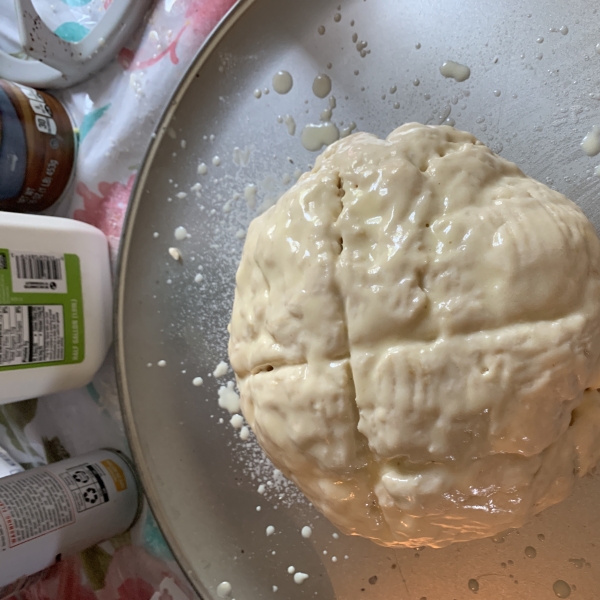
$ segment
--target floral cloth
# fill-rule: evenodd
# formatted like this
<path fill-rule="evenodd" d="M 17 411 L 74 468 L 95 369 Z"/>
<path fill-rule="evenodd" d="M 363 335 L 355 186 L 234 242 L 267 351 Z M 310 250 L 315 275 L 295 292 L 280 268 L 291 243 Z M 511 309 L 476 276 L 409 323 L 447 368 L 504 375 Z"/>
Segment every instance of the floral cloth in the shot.
<path fill-rule="evenodd" d="M 117 255 L 124 216 L 137 172 L 155 126 L 173 90 L 208 34 L 233 4 L 235 0 L 159 0 L 154 2 L 135 39 L 120 51 L 114 61 L 96 76 L 74 88 L 55 93 L 68 107 L 79 126 L 80 140 L 76 180 L 70 195 L 58 208 L 58 213 L 95 225 L 108 236 L 114 262 Z M 38 583 L 13 597 L 25 600 L 189 600 L 196 597 L 174 560 L 150 512 L 146 509 L 132 531 L 55 564 Z M 118 401 L 112 355 L 87 388 L 0 407 L 0 444 L 26 469 L 108 446 L 128 452 Z M 45 21 L 59 36 L 72 41 L 81 40 L 100 19 L 112 0 L 33 0 Z M 16 55 L 22 54 L 18 44 L 12 2 L 0 2 L 0 47 Z"/>

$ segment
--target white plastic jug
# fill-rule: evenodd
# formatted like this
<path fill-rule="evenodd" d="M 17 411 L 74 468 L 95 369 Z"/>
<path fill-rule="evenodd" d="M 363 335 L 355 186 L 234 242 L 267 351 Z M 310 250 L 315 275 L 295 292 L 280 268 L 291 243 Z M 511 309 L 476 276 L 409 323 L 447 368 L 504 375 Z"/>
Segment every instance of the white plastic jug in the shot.
<path fill-rule="evenodd" d="M 35 397 L 87 385 L 101 366 L 112 341 L 112 290 L 108 243 L 103 233 L 95 227 L 70 219 L 2 212 L 0 216 L 0 404 Z"/>

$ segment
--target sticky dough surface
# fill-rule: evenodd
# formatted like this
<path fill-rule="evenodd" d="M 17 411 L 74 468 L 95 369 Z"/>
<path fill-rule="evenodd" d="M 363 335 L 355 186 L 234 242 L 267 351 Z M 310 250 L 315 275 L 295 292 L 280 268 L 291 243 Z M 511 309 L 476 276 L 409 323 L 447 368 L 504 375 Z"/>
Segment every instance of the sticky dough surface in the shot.
<path fill-rule="evenodd" d="M 599 357 L 600 353 L 600 243 L 592 225 L 571 200 L 528 177 L 466 132 L 411 123 L 398 128 L 384 140 L 361 132 L 331 145 L 276 205 L 251 223 L 237 278 L 237 287 L 230 328 L 230 357 L 240 388 L 242 409 L 266 454 L 339 529 L 386 545 L 443 547 L 453 542 L 483 537 L 523 524 L 530 516 L 565 498 L 575 479 L 592 468 L 600 453 Z"/>

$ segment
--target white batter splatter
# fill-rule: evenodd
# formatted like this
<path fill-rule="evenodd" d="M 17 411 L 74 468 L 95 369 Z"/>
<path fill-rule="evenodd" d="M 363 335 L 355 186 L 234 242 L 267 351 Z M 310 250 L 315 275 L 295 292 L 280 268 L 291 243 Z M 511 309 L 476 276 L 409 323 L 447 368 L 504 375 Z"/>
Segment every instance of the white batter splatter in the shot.
<path fill-rule="evenodd" d="M 244 191 L 244 195 L 247 204 L 249 208 L 255 208 L 256 204 L 257 186 L 254 184 L 250 184 L 245 187 Z"/>
<path fill-rule="evenodd" d="M 235 414 L 231 417 L 230 422 L 230 424 L 236 429 L 240 429 L 243 425 L 244 421 L 243 416 L 239 414 Z"/>
<path fill-rule="evenodd" d="M 324 74 L 320 74 L 313 80 L 312 90 L 315 95 L 320 98 L 325 98 L 331 92 L 332 84 L 330 77 Z"/>
<path fill-rule="evenodd" d="M 336 125 L 330 122 L 318 124 L 309 124 L 302 130 L 301 139 L 302 144 L 308 151 L 319 151 L 323 146 L 327 146 L 339 139 L 340 133 Z"/>
<path fill-rule="evenodd" d="M 299 572 L 298 572 L 294 574 L 294 582 L 297 584 L 302 584 L 305 580 L 309 578 L 309 575 L 305 573 Z"/>
<path fill-rule="evenodd" d="M 283 121 L 286 125 L 288 133 L 288 134 L 292 136 L 295 135 L 296 129 L 296 124 L 294 119 L 291 115 L 287 114 L 283 120 Z"/>
<path fill-rule="evenodd" d="M 597 126 L 593 126 L 592 130 L 584 137 L 581 143 L 582 150 L 589 156 L 596 156 L 600 151 L 600 130 Z"/>
<path fill-rule="evenodd" d="M 454 61 L 445 61 L 439 68 L 440 72 L 444 77 L 448 78 L 452 78 L 458 82 L 463 82 L 470 78 L 470 68 Z"/>
<path fill-rule="evenodd" d="M 215 368 L 213 375 L 215 378 L 219 378 L 224 376 L 228 373 L 229 369 L 229 366 L 227 362 L 221 361 Z"/>
<path fill-rule="evenodd" d="M 306 539 L 310 538 L 312 534 L 312 530 L 311 527 L 307 526 L 304 526 L 301 531 L 301 533 L 302 537 Z"/>
<path fill-rule="evenodd" d="M 174 236 L 176 240 L 181 241 L 182 241 L 189 237 L 187 230 L 184 227 L 180 226 L 175 229 Z"/>
<path fill-rule="evenodd" d="M 226 409 L 231 414 L 240 412 L 240 399 L 234 388 L 234 381 L 229 381 L 226 386 L 221 386 L 218 391 L 218 397 L 219 395 L 218 403 L 219 407 Z"/>
<path fill-rule="evenodd" d="M 293 85 L 293 79 L 291 75 L 288 71 L 278 71 L 273 77 L 272 81 L 273 89 L 279 94 L 287 94 L 292 89 Z"/>
<path fill-rule="evenodd" d="M 175 260 L 177 261 L 181 261 L 182 259 L 182 255 L 179 249 L 178 249 L 174 247 L 170 247 L 168 250 L 169 255 Z"/>

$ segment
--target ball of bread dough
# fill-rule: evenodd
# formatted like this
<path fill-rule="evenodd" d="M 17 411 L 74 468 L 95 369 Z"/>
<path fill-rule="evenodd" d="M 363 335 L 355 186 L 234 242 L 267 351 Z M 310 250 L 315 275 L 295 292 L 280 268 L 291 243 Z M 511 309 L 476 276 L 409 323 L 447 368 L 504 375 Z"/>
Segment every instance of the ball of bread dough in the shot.
<path fill-rule="evenodd" d="M 569 199 L 527 176 L 469 134 L 450 127 L 434 127 L 411 123 L 398 128 L 384 140 L 361 132 L 331 145 L 277 204 L 251 223 L 240 266 L 230 330 L 229 352 L 239 385 L 243 412 L 267 455 L 335 525 L 346 533 L 364 536 L 386 546 L 437 546 L 489 536 L 522 524 L 532 515 L 567 497 L 575 480 L 594 465 L 600 453 L 600 255 L 600 242 L 589 220 Z"/>

